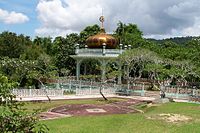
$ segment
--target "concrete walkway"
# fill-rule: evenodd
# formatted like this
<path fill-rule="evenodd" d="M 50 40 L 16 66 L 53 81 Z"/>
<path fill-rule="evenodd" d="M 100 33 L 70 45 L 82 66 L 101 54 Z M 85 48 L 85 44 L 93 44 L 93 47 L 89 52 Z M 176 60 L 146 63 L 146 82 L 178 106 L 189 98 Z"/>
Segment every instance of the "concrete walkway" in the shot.
<path fill-rule="evenodd" d="M 102 98 L 102 99 L 104 98 L 100 95 L 82 95 L 84 96 L 80 95 L 66 95 L 62 96 L 50 96 L 50 99 L 53 100 L 74 100 L 78 99 L 76 100 L 85 99 L 93 99 Z M 137 100 L 142 101 L 147 101 L 151 102 L 151 101 L 153 102 L 157 100 L 159 98 L 154 97 L 150 97 L 134 96 L 127 96 L 111 95 L 104 95 L 108 98 L 124 98 Z M 39 97 L 17 97 L 16 100 L 19 101 L 48 101 L 48 98 L 43 96 Z M 176 102 L 193 103 L 200 104 L 200 102 L 192 102 L 188 100 L 182 99 L 173 99 L 175 103 Z"/>
<path fill-rule="evenodd" d="M 91 99 L 102 98 L 102 96 L 100 95 L 86 95 L 82 96 L 78 95 L 67 95 L 63 96 L 49 96 L 51 100 L 66 100 L 81 99 Z M 125 98 L 138 100 L 143 101 L 153 101 L 156 99 L 152 97 L 148 97 L 134 96 L 127 96 L 111 95 L 104 95 L 108 98 L 116 97 L 117 98 Z M 48 101 L 48 98 L 43 96 L 44 97 L 17 97 L 16 100 L 19 101 Z"/>

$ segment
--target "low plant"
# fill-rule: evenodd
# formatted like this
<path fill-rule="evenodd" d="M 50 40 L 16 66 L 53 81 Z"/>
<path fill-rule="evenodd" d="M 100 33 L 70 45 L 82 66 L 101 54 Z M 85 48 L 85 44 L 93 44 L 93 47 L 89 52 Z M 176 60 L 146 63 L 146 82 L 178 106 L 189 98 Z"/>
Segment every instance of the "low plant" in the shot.
<path fill-rule="evenodd" d="M 14 133 L 44 133 L 48 132 L 48 129 L 46 125 L 42 124 L 39 123 L 39 120 L 37 116 L 38 112 L 37 111 L 33 111 L 32 113 L 25 111 L 27 110 L 23 108 L 24 104 L 22 103 L 20 103 L 14 100 L 15 98 L 15 96 L 11 94 L 11 89 L 18 85 L 17 84 L 8 80 L 7 77 L 0 75 L 0 132 L 3 133 L 11 132 Z"/>

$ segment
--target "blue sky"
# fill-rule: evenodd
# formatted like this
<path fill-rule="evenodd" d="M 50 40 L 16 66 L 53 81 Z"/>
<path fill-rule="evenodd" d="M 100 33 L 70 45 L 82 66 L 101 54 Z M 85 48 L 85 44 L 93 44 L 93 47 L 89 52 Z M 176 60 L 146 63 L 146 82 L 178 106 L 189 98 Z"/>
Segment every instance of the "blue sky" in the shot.
<path fill-rule="evenodd" d="M 99 24 L 98 18 L 102 13 L 102 7 L 104 11 L 105 21 L 105 27 L 107 32 L 112 33 L 116 29 L 118 21 L 122 21 L 124 23 L 132 23 L 137 24 L 140 29 L 143 33 L 145 37 L 158 38 L 162 38 L 180 36 L 200 36 L 200 0 L 122 0 L 60 0 L 0 0 L 0 32 L 5 31 L 10 31 L 15 32 L 18 34 L 24 34 L 32 37 L 33 38 L 36 36 L 49 36 L 53 37 L 58 36 L 64 36 L 67 34 L 74 32 L 78 33 L 82 30 L 88 25 Z"/>
<path fill-rule="evenodd" d="M 35 35 L 34 30 L 35 29 L 38 27 L 39 27 L 39 21 L 37 19 L 37 14 L 35 10 L 38 3 L 38 0 L 0 0 L 0 8 L 4 10 L 6 10 L 10 12 L 13 11 L 17 12 L 22 13 L 29 17 L 29 21 L 25 22 L 26 23 L 12 24 L 6 24 L 0 21 L 0 32 L 5 31 L 10 31 L 14 32 L 18 34 L 23 34 L 34 37 L 33 36 Z"/>

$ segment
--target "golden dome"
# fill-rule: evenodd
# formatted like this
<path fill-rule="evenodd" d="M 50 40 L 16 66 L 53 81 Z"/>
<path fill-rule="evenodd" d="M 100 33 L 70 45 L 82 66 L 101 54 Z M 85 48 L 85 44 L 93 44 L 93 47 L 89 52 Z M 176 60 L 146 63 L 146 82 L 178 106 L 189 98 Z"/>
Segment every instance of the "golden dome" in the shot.
<path fill-rule="evenodd" d="M 102 16 L 101 15 L 100 20 L 102 23 L 102 25 L 100 33 L 96 34 L 98 35 L 90 36 L 86 41 L 86 45 L 87 43 L 88 48 L 101 48 L 103 47 L 103 43 L 107 44 L 106 45 L 106 49 L 107 48 L 113 49 L 116 48 L 118 43 L 117 39 L 110 35 L 106 34 L 105 29 L 103 27 L 104 17 Z"/>

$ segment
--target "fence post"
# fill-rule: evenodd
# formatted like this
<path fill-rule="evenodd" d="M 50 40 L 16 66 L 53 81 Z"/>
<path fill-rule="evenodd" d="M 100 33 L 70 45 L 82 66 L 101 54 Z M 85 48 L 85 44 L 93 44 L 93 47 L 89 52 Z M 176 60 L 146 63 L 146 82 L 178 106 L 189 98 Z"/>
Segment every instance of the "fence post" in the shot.
<path fill-rule="evenodd" d="M 145 91 L 144 88 L 144 82 L 142 86 L 142 91 L 141 96 L 144 96 Z"/>
<path fill-rule="evenodd" d="M 32 89 L 29 89 L 29 96 L 32 96 Z"/>
<path fill-rule="evenodd" d="M 127 87 L 129 90 L 130 85 L 129 81 L 128 82 Z"/>
<path fill-rule="evenodd" d="M 71 79 L 69 82 L 69 89 L 71 92 Z"/>
<path fill-rule="evenodd" d="M 193 89 L 192 94 L 194 97 L 195 95 L 195 89 Z"/>
<path fill-rule="evenodd" d="M 117 87 L 115 86 L 117 86 L 115 82 L 114 84 L 114 88 L 111 90 L 113 94 L 117 89 L 116 90 Z"/>
<path fill-rule="evenodd" d="M 92 94 L 92 82 L 91 80 L 90 87 L 90 94 Z"/>
<path fill-rule="evenodd" d="M 81 80 L 79 86 L 79 91 L 82 93 L 84 92 L 81 90 L 82 85 L 81 84 Z M 81 94 L 81 95 L 82 95 L 82 94 Z"/>
<path fill-rule="evenodd" d="M 179 98 L 179 87 L 177 87 L 176 98 Z"/>
<path fill-rule="evenodd" d="M 60 89 L 60 84 L 58 83 L 60 82 L 56 83 L 56 89 Z"/>
<path fill-rule="evenodd" d="M 78 95 L 78 87 L 76 85 L 76 95 Z"/>
<path fill-rule="evenodd" d="M 81 89 L 81 80 L 79 84 L 79 89 Z"/>
<path fill-rule="evenodd" d="M 62 86 L 61 91 L 61 96 L 64 96 L 64 90 Z"/>

